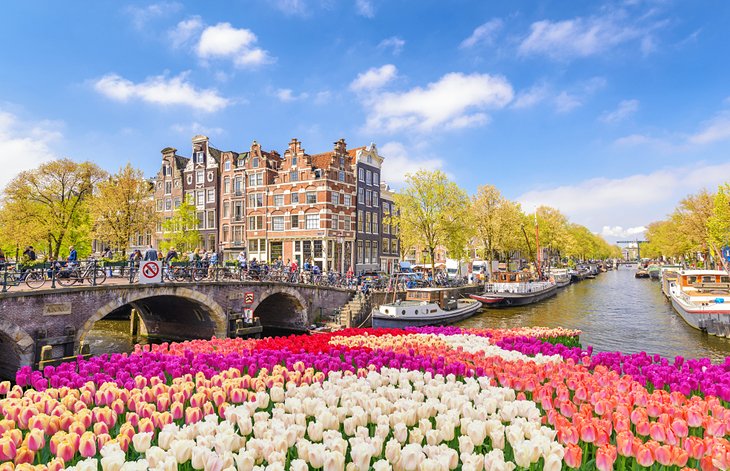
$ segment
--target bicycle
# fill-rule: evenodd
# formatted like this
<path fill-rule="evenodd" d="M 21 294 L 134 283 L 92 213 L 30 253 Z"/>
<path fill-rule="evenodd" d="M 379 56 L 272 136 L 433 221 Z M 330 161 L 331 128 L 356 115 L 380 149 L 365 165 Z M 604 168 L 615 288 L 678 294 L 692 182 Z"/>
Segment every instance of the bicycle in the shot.
<path fill-rule="evenodd" d="M 56 278 L 58 283 L 63 287 L 71 286 L 77 283 L 83 283 L 85 279 L 91 284 L 103 284 L 107 276 L 103 269 L 97 266 L 96 262 L 90 262 L 85 267 L 83 271 L 82 271 L 80 266 L 76 265 L 59 271 Z"/>
<path fill-rule="evenodd" d="M 25 273 L 25 284 L 31 289 L 37 289 L 43 286 L 46 282 L 46 278 L 42 269 L 31 269 Z"/>

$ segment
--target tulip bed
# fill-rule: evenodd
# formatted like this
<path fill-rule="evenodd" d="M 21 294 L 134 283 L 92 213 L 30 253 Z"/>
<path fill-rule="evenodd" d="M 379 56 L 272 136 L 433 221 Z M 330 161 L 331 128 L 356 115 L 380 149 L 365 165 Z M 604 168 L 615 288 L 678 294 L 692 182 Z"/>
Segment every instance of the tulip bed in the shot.
<path fill-rule="evenodd" d="M 469 330 L 453 327 L 404 329 L 350 329 L 334 333 L 255 340 L 219 339 L 137 347 L 132 354 L 102 355 L 36 371 L 24 367 L 17 373 L 15 385 L 0 382 L 0 469 L 140 470 L 145 469 L 265 470 L 352 469 L 400 470 L 723 469 L 730 468 L 730 414 L 726 395 L 730 363 L 714 365 L 704 360 L 667 360 L 650 356 L 597 353 L 580 347 L 577 331 L 538 328 Z"/>

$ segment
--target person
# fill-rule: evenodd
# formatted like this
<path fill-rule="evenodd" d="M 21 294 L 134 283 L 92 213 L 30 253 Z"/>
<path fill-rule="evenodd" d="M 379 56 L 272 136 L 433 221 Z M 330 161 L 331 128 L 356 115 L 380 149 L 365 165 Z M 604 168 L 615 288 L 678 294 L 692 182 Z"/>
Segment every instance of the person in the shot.
<path fill-rule="evenodd" d="M 242 250 L 238 255 L 237 260 L 239 267 L 240 270 L 243 271 L 247 270 L 247 259 L 245 254 Z"/>
<path fill-rule="evenodd" d="M 158 259 L 158 254 L 156 250 L 154 249 L 152 245 L 149 245 L 148 248 L 145 253 L 144 258 L 145 261 L 157 261 Z"/>
<path fill-rule="evenodd" d="M 296 280 L 298 269 L 298 265 L 295 259 L 291 262 L 290 269 L 290 282 L 295 282 Z"/>
<path fill-rule="evenodd" d="M 52 278 L 54 273 L 58 274 L 61 268 L 61 266 L 60 262 L 55 259 L 54 257 L 50 257 L 49 260 L 50 264 L 50 268 L 47 271 L 47 275 L 49 279 Z"/>
<path fill-rule="evenodd" d="M 361 288 L 361 289 L 363 296 L 367 296 L 369 291 L 369 286 L 368 282 L 363 282 Z"/>
<path fill-rule="evenodd" d="M 209 252 L 209 256 L 208 263 L 209 261 L 208 270 L 208 278 L 214 278 L 215 276 L 215 271 L 217 266 L 218 260 L 218 256 L 217 252 Z"/>
<path fill-rule="evenodd" d="M 110 259 L 113 258 L 113 254 L 110 248 L 109 247 L 105 248 L 105 249 L 102 254 L 102 258 Z"/>
<path fill-rule="evenodd" d="M 168 265 L 173 262 L 172 261 L 178 257 L 175 247 L 170 247 L 165 257 L 165 261 Z"/>
<path fill-rule="evenodd" d="M 67 261 L 69 266 L 72 266 L 76 264 L 78 260 L 78 255 L 76 250 L 74 246 L 72 244 L 69 248 L 69 256 L 67 257 Z"/>
<path fill-rule="evenodd" d="M 303 265 L 303 271 L 308 272 L 311 270 L 311 266 L 310 261 L 309 259 L 306 259 Z"/>
<path fill-rule="evenodd" d="M 28 246 L 23 253 L 24 261 L 27 262 L 32 262 L 36 260 L 37 258 L 36 254 L 32 246 Z"/>

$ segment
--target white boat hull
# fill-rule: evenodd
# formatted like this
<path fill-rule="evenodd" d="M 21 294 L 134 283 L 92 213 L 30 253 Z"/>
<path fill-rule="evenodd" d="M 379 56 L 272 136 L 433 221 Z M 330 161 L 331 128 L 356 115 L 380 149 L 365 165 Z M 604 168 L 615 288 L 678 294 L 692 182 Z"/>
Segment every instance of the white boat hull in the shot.
<path fill-rule="evenodd" d="M 695 328 L 717 336 L 730 338 L 730 304 L 711 304 L 706 306 L 687 303 L 676 295 L 674 293 L 671 297 L 672 306 L 675 310 L 686 323 Z"/>
<path fill-rule="evenodd" d="M 448 311 L 443 310 L 432 304 L 420 305 L 421 309 L 416 309 L 411 305 L 404 305 L 390 304 L 382 306 L 373 310 L 372 317 L 372 326 L 375 328 L 400 328 L 410 326 L 426 326 L 451 324 L 465 319 L 472 316 L 481 307 L 481 303 L 470 299 L 464 299 L 457 302 L 458 308 Z M 391 315 L 380 312 L 383 308 L 396 310 L 395 315 Z M 424 311 L 430 311 L 425 314 Z M 437 312 L 429 312 L 433 310 Z"/>

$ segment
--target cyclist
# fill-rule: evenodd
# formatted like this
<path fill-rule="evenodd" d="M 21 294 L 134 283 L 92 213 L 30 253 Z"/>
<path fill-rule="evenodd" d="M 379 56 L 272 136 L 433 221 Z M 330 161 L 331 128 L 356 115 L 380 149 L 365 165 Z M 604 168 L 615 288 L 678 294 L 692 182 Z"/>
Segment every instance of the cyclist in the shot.
<path fill-rule="evenodd" d="M 298 271 L 298 265 L 296 261 L 297 260 L 295 260 L 291 262 L 290 269 L 290 282 L 293 282 L 295 278 Z"/>
<path fill-rule="evenodd" d="M 69 248 L 69 255 L 67 258 L 68 266 L 70 267 L 74 267 L 78 262 L 78 255 L 76 250 L 74 246 L 72 244 Z"/>
<path fill-rule="evenodd" d="M 213 252 L 209 251 L 208 254 L 208 278 L 210 279 L 215 277 L 215 271 L 217 266 L 218 260 L 218 256 L 217 252 Z"/>
<path fill-rule="evenodd" d="M 316 264 L 315 263 L 312 267 L 312 283 L 314 284 L 319 282 L 321 278 L 321 271 L 320 267 Z"/>

